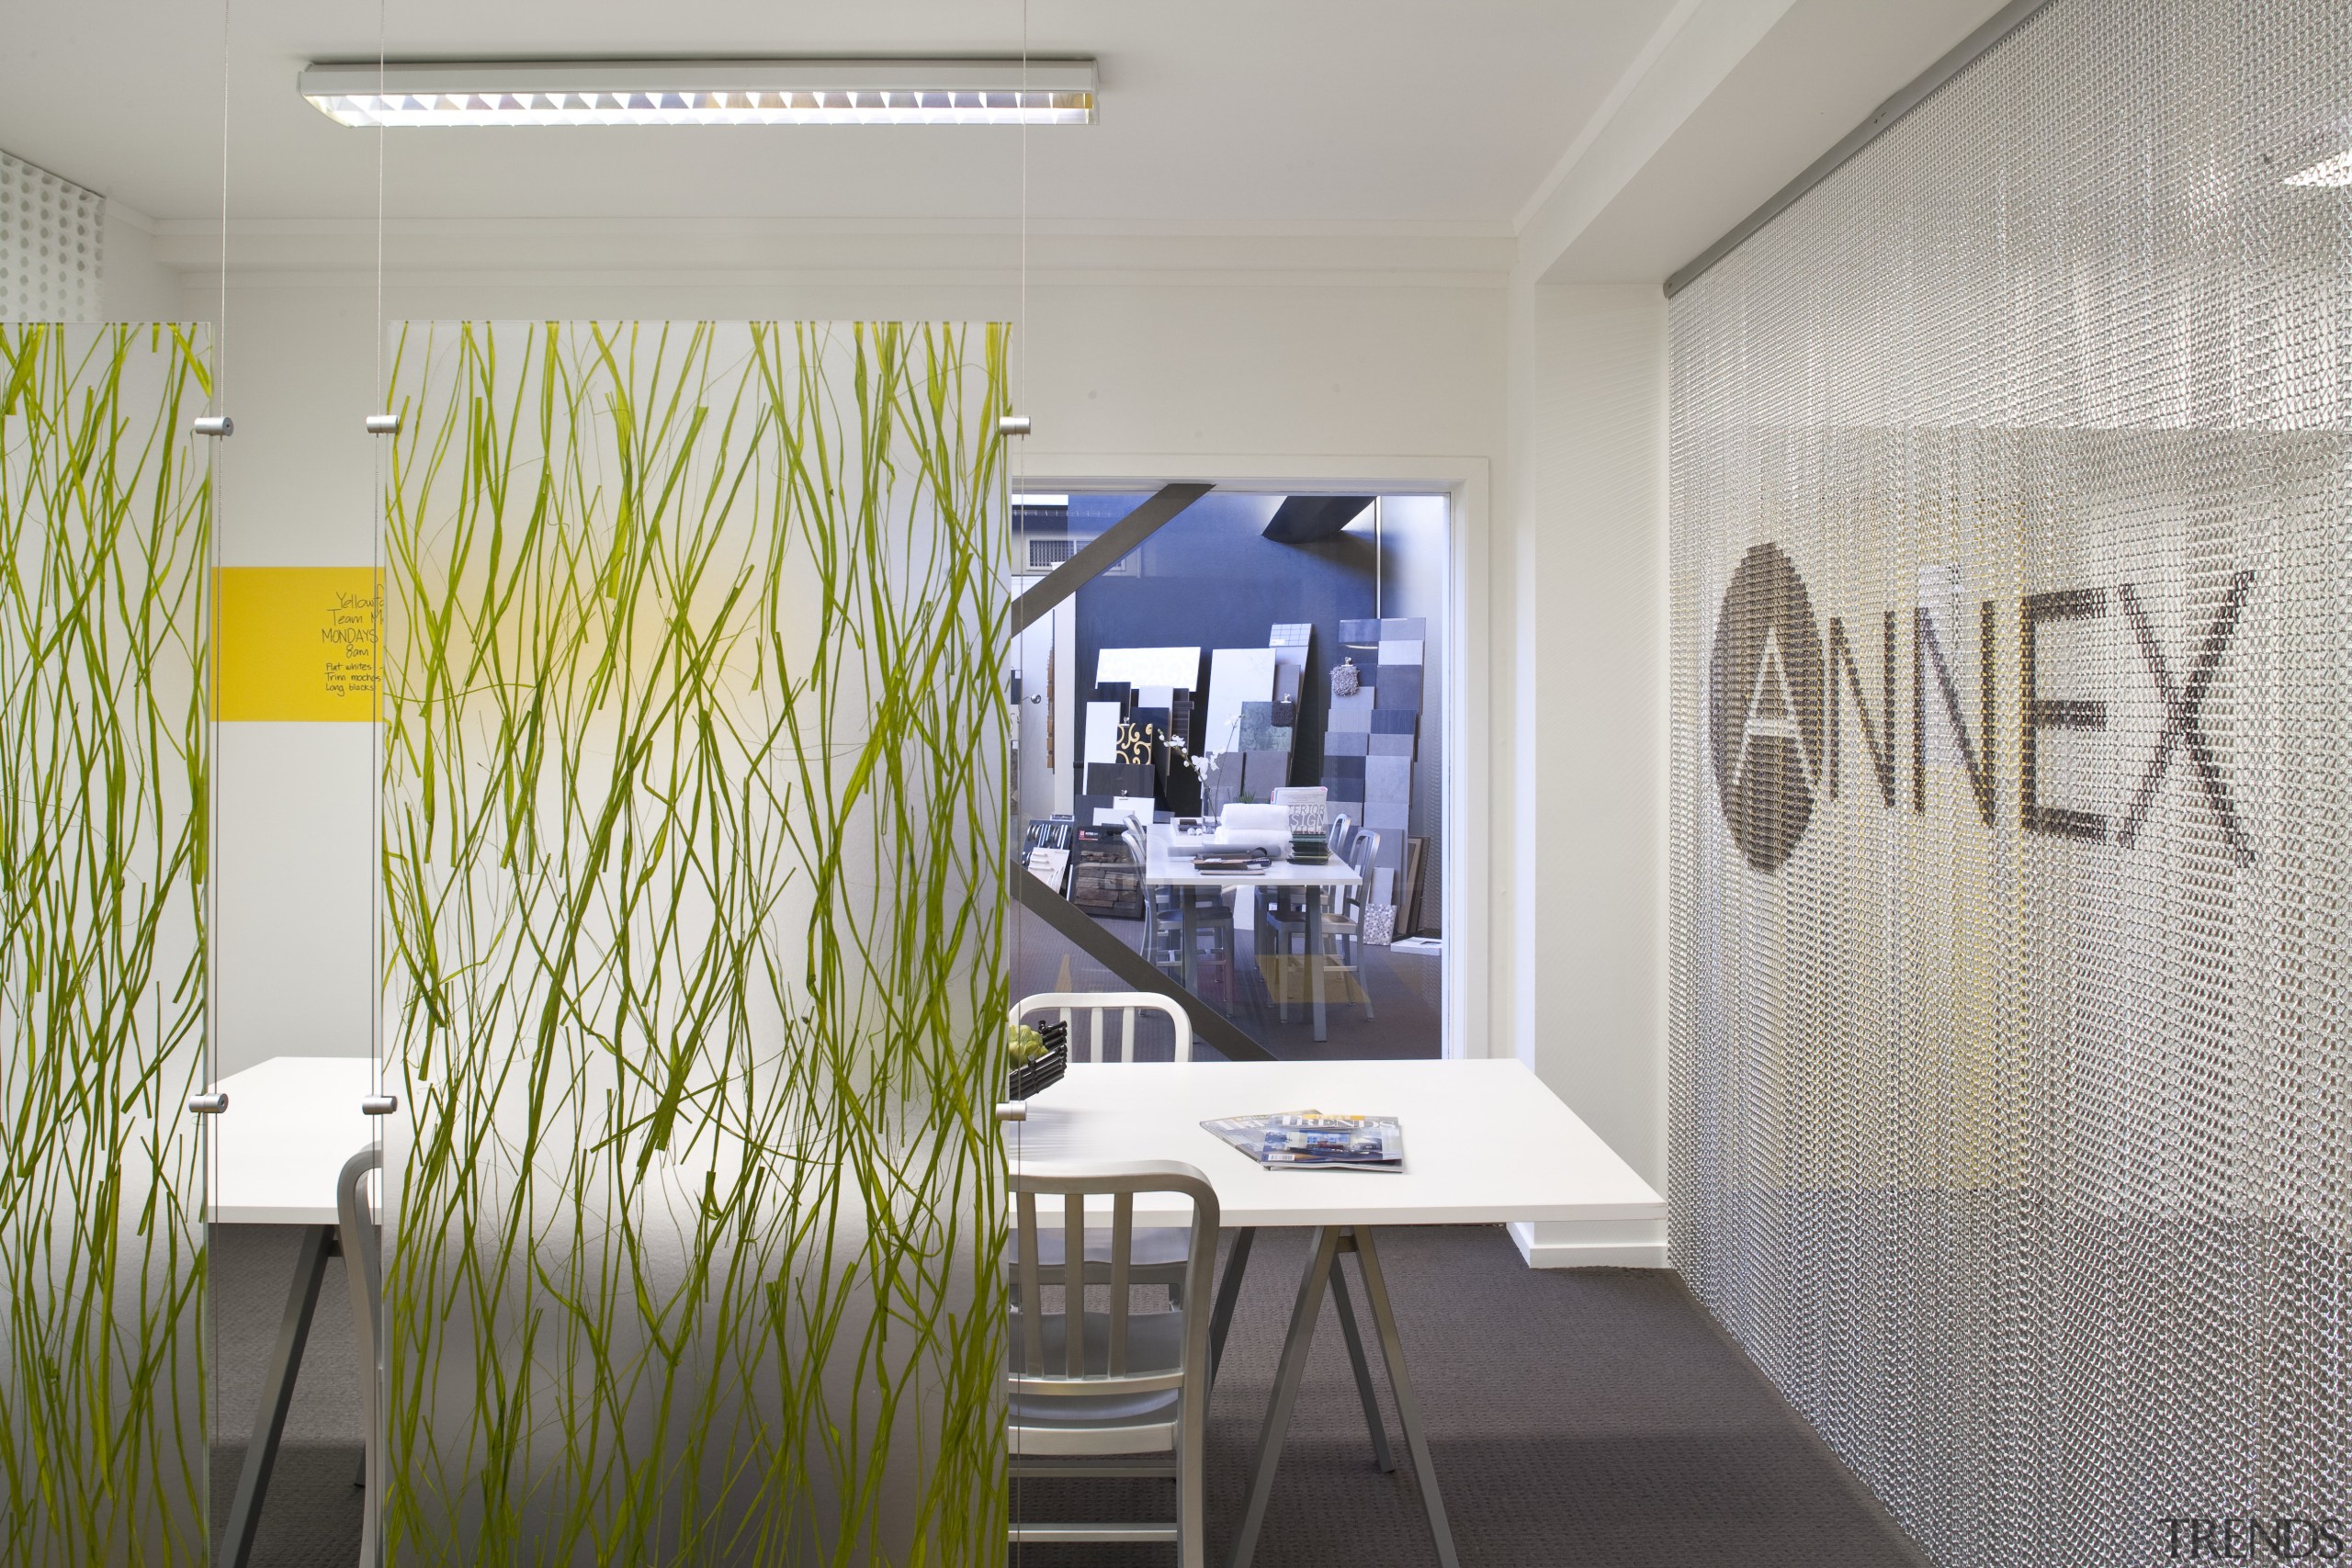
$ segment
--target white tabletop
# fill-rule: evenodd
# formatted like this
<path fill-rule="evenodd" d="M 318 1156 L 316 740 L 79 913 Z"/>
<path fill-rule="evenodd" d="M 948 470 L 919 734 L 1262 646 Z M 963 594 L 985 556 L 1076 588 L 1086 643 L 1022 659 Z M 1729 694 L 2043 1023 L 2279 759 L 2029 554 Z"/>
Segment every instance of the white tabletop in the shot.
<path fill-rule="evenodd" d="M 210 1122 L 216 1155 L 209 1217 L 215 1223 L 331 1224 L 337 1223 L 336 1181 L 346 1160 L 368 1143 L 377 1129 L 361 1110 L 361 1101 L 371 1090 L 370 1060 L 364 1057 L 308 1057 L 280 1056 L 221 1079 L 214 1087 L 229 1096 L 229 1106 Z"/>
<path fill-rule="evenodd" d="M 1063 1080 L 1029 1100 L 1026 1120 L 1005 1129 L 1016 1163 L 1178 1159 L 1197 1166 L 1217 1192 L 1224 1224 L 1241 1226 L 1383 1225 L 1664 1218 L 1667 1203 L 1530 1071 L 1515 1059 L 1156 1064 L 1072 1064 Z M 1402 1173 L 1268 1170 L 1198 1125 L 1207 1118 L 1310 1109 L 1329 1112 L 1394 1114 L 1401 1121 L 1407 1160 Z"/>
<path fill-rule="evenodd" d="M 1169 854 L 1167 845 L 1171 829 L 1161 826 L 1148 835 L 1143 880 L 1149 885 L 1219 886 L 1336 886 L 1355 885 L 1363 874 L 1336 857 L 1325 864 L 1305 864 L 1277 858 L 1262 872 L 1237 873 L 1202 873 L 1190 858 Z"/>

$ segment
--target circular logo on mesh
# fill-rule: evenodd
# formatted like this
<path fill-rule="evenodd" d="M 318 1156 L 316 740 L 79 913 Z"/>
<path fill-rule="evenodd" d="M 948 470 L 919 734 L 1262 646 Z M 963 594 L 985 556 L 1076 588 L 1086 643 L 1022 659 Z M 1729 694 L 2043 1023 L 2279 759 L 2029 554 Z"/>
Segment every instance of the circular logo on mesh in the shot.
<path fill-rule="evenodd" d="M 1732 838 L 1754 869 L 1771 873 L 1782 863 L 1804 833 L 1815 806 L 1822 751 L 1825 688 L 1823 644 L 1805 585 L 1777 544 L 1757 544 L 1744 556 L 1724 596 L 1710 662 L 1709 738 L 1721 807 Z"/>

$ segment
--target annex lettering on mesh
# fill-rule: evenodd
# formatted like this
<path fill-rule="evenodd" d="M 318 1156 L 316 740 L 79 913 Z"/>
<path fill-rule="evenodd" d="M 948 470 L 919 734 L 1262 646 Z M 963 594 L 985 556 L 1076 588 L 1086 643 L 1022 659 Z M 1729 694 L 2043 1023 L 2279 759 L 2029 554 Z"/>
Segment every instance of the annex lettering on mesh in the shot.
<path fill-rule="evenodd" d="M 2256 857 L 2217 746 L 2206 727 L 2205 706 L 2255 586 L 2255 572 L 2240 570 L 2185 653 L 2158 632 L 2135 584 L 2074 587 L 2025 595 L 2008 617 L 1996 599 L 1979 601 L 1974 654 L 1923 604 L 1909 607 L 1910 789 L 1898 791 L 1897 611 L 1877 613 L 1876 680 L 1869 670 L 1871 615 L 1829 617 L 1825 636 L 1805 581 L 1780 545 L 1766 541 L 1747 550 L 1722 598 L 1708 668 L 1707 737 L 1724 821 L 1750 867 L 1774 873 L 1803 840 L 1818 802 L 1838 796 L 1848 777 L 1868 778 L 1890 809 L 1905 792 L 1914 816 L 1928 810 L 1928 731 L 1937 721 L 1946 726 L 1968 784 L 1967 803 L 1987 829 L 1996 826 L 2002 807 L 1996 749 L 2005 710 L 2018 735 L 2017 818 L 2022 830 L 2132 848 L 2164 785 L 2177 772 L 2216 823 L 2234 860 L 2249 866 Z M 2164 716 L 2151 753 L 2140 766 L 2121 820 L 2056 799 L 2040 764 L 2044 730 L 2105 731 L 2110 705 L 2104 696 L 2048 691 L 2037 667 L 2042 629 L 2052 623 L 2099 619 L 2120 613 Z M 2001 705 L 1998 654 L 2003 621 L 2014 624 L 2018 671 L 2008 709 Z M 1973 663 L 1974 703 L 1959 675 Z"/>

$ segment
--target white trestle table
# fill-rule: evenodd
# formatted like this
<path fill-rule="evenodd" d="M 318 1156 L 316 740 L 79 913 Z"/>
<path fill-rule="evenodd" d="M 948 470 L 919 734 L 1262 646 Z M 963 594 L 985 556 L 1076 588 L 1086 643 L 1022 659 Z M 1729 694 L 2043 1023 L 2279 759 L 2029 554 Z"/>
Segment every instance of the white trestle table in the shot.
<path fill-rule="evenodd" d="M 1308 976 L 1313 1037 L 1319 1042 L 1328 1039 L 1325 964 L 1322 950 L 1323 890 L 1357 885 L 1362 876 L 1351 865 L 1335 858 L 1327 863 L 1308 864 L 1278 858 L 1261 872 L 1202 872 L 1189 856 L 1172 854 L 1168 847 L 1173 829 L 1156 829 L 1148 835 L 1142 880 L 1146 886 L 1173 887 L 1184 895 L 1182 904 L 1182 981 L 1186 988 L 1196 992 L 1197 908 L 1189 893 L 1193 889 L 1257 888 L 1301 890 L 1304 895 L 1306 952 L 1304 965 Z M 1288 1018 L 1287 983 L 1281 1006 Z M 1207 836 L 1187 836 L 1195 844 Z"/>
<path fill-rule="evenodd" d="M 1354 1252 L 1440 1563 L 1459 1566 L 1372 1232 L 1374 1226 L 1664 1219 L 1666 1201 L 1525 1066 L 1513 1059 L 1072 1065 L 1062 1080 L 1027 1101 L 1025 1119 L 1006 1128 L 1014 1167 L 1162 1159 L 1187 1161 L 1204 1172 L 1217 1195 L 1223 1225 L 1238 1230 L 1212 1311 L 1213 1376 L 1257 1228 L 1307 1227 L 1318 1233 L 1311 1261 L 1301 1282 L 1261 1438 L 1249 1501 L 1230 1554 L 1233 1568 L 1250 1564 L 1327 1287 L 1333 1292 L 1379 1463 L 1392 1468 L 1338 1256 Z M 1204 1119 L 1311 1109 L 1336 1113 L 1393 1114 L 1401 1121 L 1406 1157 L 1402 1173 L 1265 1169 L 1200 1126 Z M 1183 1223 L 1184 1205 L 1154 1217 L 1138 1202 L 1136 1223 Z"/>
<path fill-rule="evenodd" d="M 376 1128 L 360 1103 L 373 1089 L 369 1058 L 281 1056 L 220 1079 L 213 1087 L 228 1096 L 228 1107 L 210 1119 L 213 1154 L 207 1217 L 215 1224 L 283 1224 L 302 1227 L 295 1275 L 227 1525 L 223 1562 L 231 1568 L 243 1568 L 250 1556 L 328 1258 L 338 1254 L 338 1182 L 346 1161 L 372 1143 Z"/>

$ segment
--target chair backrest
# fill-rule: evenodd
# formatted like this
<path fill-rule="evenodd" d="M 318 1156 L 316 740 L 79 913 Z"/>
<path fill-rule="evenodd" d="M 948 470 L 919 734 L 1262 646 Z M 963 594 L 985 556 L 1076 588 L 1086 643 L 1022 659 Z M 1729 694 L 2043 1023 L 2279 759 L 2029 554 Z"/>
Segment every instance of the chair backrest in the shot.
<path fill-rule="evenodd" d="M 1331 819 L 1328 833 L 1329 852 L 1345 861 L 1349 860 L 1357 826 L 1349 815 L 1342 812 Z"/>
<path fill-rule="evenodd" d="M 382 1368 L 381 1326 L 381 1226 L 367 1192 L 368 1177 L 382 1166 L 381 1149 L 372 1144 L 351 1156 L 340 1171 L 336 1184 L 339 1236 L 360 1368 L 359 1388 L 362 1431 L 366 1434 L 364 1483 L 375 1497 L 384 1495 L 381 1440 L 377 1422 L 377 1396 Z M 381 1509 L 365 1510 L 361 1562 L 379 1562 L 376 1540 Z"/>
<path fill-rule="evenodd" d="M 1010 1178 L 1015 1206 L 1014 1280 L 1018 1306 L 1013 1314 L 1012 1374 L 1015 1391 L 1025 1395 L 1143 1393 L 1179 1386 L 1192 1374 L 1205 1374 L 1209 1312 L 1202 1310 L 1211 1299 L 1221 1212 L 1214 1191 L 1198 1168 L 1178 1161 L 1142 1161 L 1083 1166 L 1031 1165 Z M 1133 1257 L 1135 1197 L 1143 1193 L 1179 1194 L 1193 1206 L 1182 1301 L 1188 1307 L 1174 1366 L 1130 1367 L 1128 1354 L 1132 1314 L 1129 1273 Z M 1057 1197 L 1065 1241 L 1058 1258 L 1048 1264 L 1040 1257 L 1038 1197 Z M 1042 1309 L 1042 1290 L 1057 1287 L 1065 1291 L 1056 1354 L 1047 1356 L 1049 1314 Z M 1086 1271 L 1108 1263 L 1107 1307 L 1101 1314 L 1090 1311 L 1086 1296 Z M 1089 1258 L 1089 1206 L 1100 1214 L 1108 1199 L 1109 1241 L 1107 1258 L 1099 1245 Z"/>
<path fill-rule="evenodd" d="M 1373 882 L 1383 836 L 1377 829 L 1358 829 L 1345 859 L 1358 874 L 1358 880 L 1344 890 L 1345 896 L 1357 912 L 1373 901 Z"/>
<path fill-rule="evenodd" d="M 1011 1010 L 1013 1024 L 1030 1022 L 1040 1015 L 1050 1015 L 1067 1025 L 1072 1061 L 1134 1062 L 1137 1012 L 1159 1012 L 1169 1020 L 1173 1034 L 1173 1060 L 1189 1063 L 1193 1057 L 1193 1038 L 1190 1019 L 1181 1005 L 1170 998 L 1149 993 L 1129 992 L 1054 993 L 1036 994 L 1021 999 Z M 1107 1016 L 1119 1013 L 1121 1023 L 1115 1040 L 1106 1026 Z"/>

